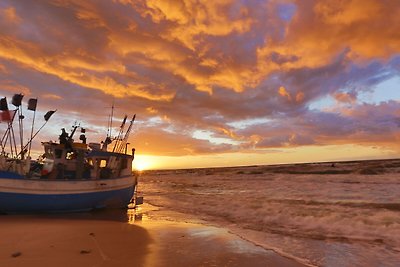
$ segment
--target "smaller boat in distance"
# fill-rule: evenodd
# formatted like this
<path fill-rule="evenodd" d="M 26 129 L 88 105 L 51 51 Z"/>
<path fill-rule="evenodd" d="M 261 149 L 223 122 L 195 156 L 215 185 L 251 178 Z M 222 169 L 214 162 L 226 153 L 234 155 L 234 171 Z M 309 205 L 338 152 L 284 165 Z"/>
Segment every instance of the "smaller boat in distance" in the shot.
<path fill-rule="evenodd" d="M 37 213 L 86 211 L 103 208 L 124 208 L 129 204 L 134 194 L 137 183 L 137 176 L 132 173 L 132 165 L 135 149 L 128 153 L 128 140 L 135 117 L 127 124 L 127 116 L 125 116 L 119 130 L 118 136 L 113 138 L 108 134 L 102 143 L 86 143 L 85 130 L 76 124 L 69 135 L 63 128 L 58 142 L 41 142 L 44 152 L 40 159 L 33 161 L 30 157 L 32 141 L 47 122 L 55 111 L 49 111 L 44 115 L 45 123 L 34 135 L 32 126 L 31 137 L 27 143 L 23 144 L 23 138 L 15 138 L 14 120 L 18 119 L 19 133 L 21 133 L 23 119 L 21 102 L 23 95 L 18 94 L 13 97 L 12 105 L 16 106 L 16 110 L 8 110 L 6 97 L 0 100 L 0 121 L 8 124 L 1 141 L 0 168 L 0 213 Z M 30 99 L 28 103 L 28 110 L 36 111 L 37 99 Z M 74 135 L 79 128 L 81 129 L 80 142 L 74 142 Z M 129 125 L 125 131 L 125 124 Z"/>

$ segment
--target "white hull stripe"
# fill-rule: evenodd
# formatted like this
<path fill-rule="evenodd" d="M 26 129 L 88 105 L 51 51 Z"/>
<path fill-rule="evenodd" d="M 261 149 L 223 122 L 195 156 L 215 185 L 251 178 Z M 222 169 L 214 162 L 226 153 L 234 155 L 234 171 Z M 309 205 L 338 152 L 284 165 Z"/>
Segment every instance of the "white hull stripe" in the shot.
<path fill-rule="evenodd" d="M 94 180 L 68 181 L 31 180 L 25 179 L 0 179 L 0 192 L 9 193 L 16 193 L 40 195 L 61 194 L 74 194 L 98 192 L 104 192 L 111 191 L 133 187 L 135 183 L 135 177 L 129 177 L 127 178 L 114 179 Z"/>

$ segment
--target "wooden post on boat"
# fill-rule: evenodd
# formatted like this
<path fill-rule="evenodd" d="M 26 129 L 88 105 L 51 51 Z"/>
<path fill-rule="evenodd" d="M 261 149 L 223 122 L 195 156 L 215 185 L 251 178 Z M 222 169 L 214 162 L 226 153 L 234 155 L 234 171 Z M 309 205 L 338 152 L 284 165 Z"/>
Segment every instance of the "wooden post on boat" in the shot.
<path fill-rule="evenodd" d="M 34 111 L 33 116 L 32 124 L 31 129 L 30 140 L 32 140 L 33 133 L 34 129 L 35 118 L 36 112 L 37 103 L 38 99 L 32 98 L 28 100 L 28 110 L 30 110 Z M 32 142 L 29 142 L 28 155 L 29 158 L 30 156 Z"/>
<path fill-rule="evenodd" d="M 113 121 L 114 105 L 114 98 L 113 101 L 111 109 L 111 113 L 110 118 L 108 122 L 108 127 L 106 139 L 109 138 L 111 139 L 112 135 L 112 127 Z"/>
<path fill-rule="evenodd" d="M 14 94 L 14 95 L 12 98 L 12 103 L 16 108 L 17 106 L 18 118 L 19 131 L 20 139 L 19 137 L 20 146 L 21 150 L 20 153 L 17 153 L 15 138 L 16 137 L 13 137 L 14 140 L 15 152 L 17 155 L 21 155 L 22 160 L 24 157 L 23 148 L 24 150 L 23 139 L 23 121 L 24 117 L 22 113 L 22 108 L 21 103 L 22 105 L 22 100 L 24 96 L 23 94 Z M 14 136 L 14 132 L 12 128 L 12 135 Z"/>

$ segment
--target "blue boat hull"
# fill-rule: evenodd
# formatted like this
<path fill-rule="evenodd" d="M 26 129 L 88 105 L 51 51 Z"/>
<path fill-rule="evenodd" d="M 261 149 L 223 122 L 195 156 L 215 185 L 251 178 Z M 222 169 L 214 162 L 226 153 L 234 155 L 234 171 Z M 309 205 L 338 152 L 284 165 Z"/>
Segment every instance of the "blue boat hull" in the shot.
<path fill-rule="evenodd" d="M 122 208 L 127 207 L 133 196 L 136 184 L 136 177 L 130 176 L 121 178 L 90 180 L 59 180 L 29 179 L 18 177 L 11 177 L 8 175 L 0 178 L 0 213 L 41 213 L 64 212 L 86 211 L 104 208 Z"/>
<path fill-rule="evenodd" d="M 103 192 L 84 193 L 76 194 L 68 194 L 58 195 L 60 194 L 41 195 L 14 193 L 0 193 L 0 212 L 5 213 L 15 213 L 56 212 L 66 212 L 87 211 L 104 208 L 125 208 L 130 201 L 133 195 L 134 187 L 130 187 L 125 189 Z"/>

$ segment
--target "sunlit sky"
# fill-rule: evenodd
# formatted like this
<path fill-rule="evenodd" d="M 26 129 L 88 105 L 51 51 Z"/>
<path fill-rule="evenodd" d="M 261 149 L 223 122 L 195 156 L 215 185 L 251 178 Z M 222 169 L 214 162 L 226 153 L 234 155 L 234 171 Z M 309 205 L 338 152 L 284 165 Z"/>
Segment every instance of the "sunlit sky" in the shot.
<path fill-rule="evenodd" d="M 10 99 L 14 93 L 24 93 L 24 101 L 33 97 L 38 98 L 37 129 L 43 122 L 43 114 L 48 110 L 57 110 L 39 137 L 40 141 L 57 140 L 61 128 L 69 129 L 76 121 L 86 128 L 89 142 L 98 142 L 105 138 L 111 105 L 115 105 L 114 135 L 124 114 L 137 115 L 129 143 L 136 148 L 137 167 L 146 169 L 249 165 L 319 161 L 389 158 L 400 157 L 400 1 L 388 0 L 270 0 L 199 0 L 116 0 L 110 1 L 54 0 L 50 1 L 0 0 L 0 96 Z M 26 111 L 25 126 L 32 117 L 32 111 Z M 39 153 L 40 145 L 39 141 L 33 148 Z"/>

